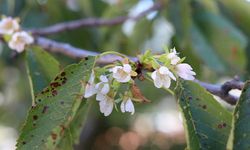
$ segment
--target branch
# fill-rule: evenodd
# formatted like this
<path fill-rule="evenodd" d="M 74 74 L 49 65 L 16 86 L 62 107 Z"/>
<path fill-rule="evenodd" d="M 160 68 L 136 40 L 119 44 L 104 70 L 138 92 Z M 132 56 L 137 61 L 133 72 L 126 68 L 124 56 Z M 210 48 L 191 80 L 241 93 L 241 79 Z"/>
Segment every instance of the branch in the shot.
<path fill-rule="evenodd" d="M 43 48 L 48 51 L 56 53 L 60 53 L 69 56 L 73 58 L 84 58 L 88 56 L 95 56 L 99 54 L 99 53 L 78 48 L 74 47 L 69 44 L 54 41 L 46 38 L 38 37 L 37 36 L 35 43 Z M 233 89 L 237 89 L 242 90 L 244 83 L 240 81 L 236 78 L 232 80 L 224 83 L 225 84 L 220 85 L 212 84 L 196 80 L 194 81 L 196 82 L 206 89 L 211 93 L 219 97 L 228 103 L 232 105 L 235 105 L 238 99 L 239 98 L 232 95 L 230 95 L 229 91 Z M 105 55 L 97 60 L 98 63 L 103 64 L 107 64 L 112 63 L 116 61 L 120 61 L 123 59 L 119 56 L 115 55 Z M 134 57 L 128 57 L 133 61 L 138 61 L 138 58 Z"/>
<path fill-rule="evenodd" d="M 159 2 L 158 2 L 153 5 L 153 6 L 137 15 L 138 16 L 129 17 L 131 16 L 122 16 L 112 19 L 103 19 L 93 18 L 83 19 L 72 21 L 60 23 L 44 28 L 36 29 L 32 29 L 28 31 L 34 35 L 48 35 L 58 33 L 64 31 L 74 30 L 79 28 L 86 27 L 91 27 L 108 26 L 112 26 L 121 24 L 130 19 L 136 21 L 153 11 L 159 10 L 163 7 L 163 3 Z"/>
<path fill-rule="evenodd" d="M 35 44 L 40 46 L 44 49 L 50 52 L 56 53 L 60 53 L 64 55 L 68 56 L 72 58 L 81 58 L 79 59 L 85 58 L 89 56 L 97 56 L 99 53 L 92 51 L 87 50 L 74 47 L 71 45 L 67 43 L 64 43 L 55 41 L 45 38 L 41 37 L 37 37 L 35 41 Z M 97 60 L 97 63 L 103 64 L 107 64 L 112 63 L 116 61 L 120 61 L 123 59 L 119 56 L 115 55 L 105 55 Z M 135 57 L 128 57 L 133 61 L 137 61 L 139 60 Z"/>
<path fill-rule="evenodd" d="M 242 90 L 244 85 L 244 83 L 237 78 L 234 78 L 233 80 L 225 82 L 224 84 L 220 85 L 213 84 L 204 82 L 197 80 L 194 81 L 196 82 L 206 89 L 211 93 L 219 97 L 228 103 L 232 105 L 235 105 L 237 102 L 239 98 L 239 97 L 234 96 L 229 93 L 229 91 L 233 89 L 237 89 Z"/>

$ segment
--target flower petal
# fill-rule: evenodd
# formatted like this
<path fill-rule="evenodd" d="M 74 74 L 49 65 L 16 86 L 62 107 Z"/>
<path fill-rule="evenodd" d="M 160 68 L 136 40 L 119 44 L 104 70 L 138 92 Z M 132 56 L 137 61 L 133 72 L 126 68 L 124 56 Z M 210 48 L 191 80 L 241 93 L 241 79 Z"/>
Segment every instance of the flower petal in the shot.
<path fill-rule="evenodd" d="M 157 73 L 156 69 L 151 75 L 151 77 L 154 81 L 156 78 L 156 71 Z"/>
<path fill-rule="evenodd" d="M 109 116 L 111 113 L 113 109 L 113 101 L 109 100 L 103 100 L 105 101 L 100 101 L 99 104 L 101 113 L 104 113 L 104 116 Z"/>
<path fill-rule="evenodd" d="M 107 83 L 103 84 L 103 86 L 101 90 L 102 95 L 103 94 L 107 94 L 108 93 L 110 89 L 109 84 L 105 84 Z"/>
<path fill-rule="evenodd" d="M 95 95 L 97 91 L 94 85 L 88 83 L 86 86 L 84 96 L 86 98 L 88 98 L 94 95 L 94 93 Z"/>
<path fill-rule="evenodd" d="M 167 75 L 162 82 L 163 82 L 163 86 L 166 88 L 169 88 L 171 84 L 171 80 Z"/>
<path fill-rule="evenodd" d="M 125 108 L 126 113 L 127 112 L 131 112 L 131 115 L 133 115 L 135 111 L 135 110 L 132 100 L 130 98 L 126 101 Z"/>
<path fill-rule="evenodd" d="M 163 74 L 168 74 L 169 73 L 169 69 L 167 67 L 163 66 L 162 65 L 159 69 L 159 73 L 165 75 Z"/>
<path fill-rule="evenodd" d="M 154 80 L 154 84 L 157 88 L 161 88 L 163 85 L 163 83 L 161 79 L 159 78 L 161 77 L 156 76 L 156 79 Z"/>
<path fill-rule="evenodd" d="M 108 82 L 108 79 L 105 75 L 101 75 L 100 77 L 100 81 L 103 82 Z"/>
<path fill-rule="evenodd" d="M 130 73 L 132 70 L 131 66 L 129 64 L 125 64 L 123 65 L 123 69 L 126 73 Z"/>
<path fill-rule="evenodd" d="M 107 100 L 106 95 L 102 94 L 103 93 L 98 92 L 96 96 L 96 100 L 98 101 L 102 101 Z"/>

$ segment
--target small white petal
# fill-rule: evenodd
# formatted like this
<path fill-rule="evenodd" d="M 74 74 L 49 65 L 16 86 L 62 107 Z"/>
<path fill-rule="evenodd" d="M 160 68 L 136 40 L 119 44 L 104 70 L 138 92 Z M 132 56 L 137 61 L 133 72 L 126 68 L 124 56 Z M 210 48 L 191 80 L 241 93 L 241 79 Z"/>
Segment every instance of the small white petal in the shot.
<path fill-rule="evenodd" d="M 101 75 L 100 78 L 101 82 L 108 82 L 108 78 L 104 75 Z"/>
<path fill-rule="evenodd" d="M 176 81 L 176 78 L 173 73 L 169 71 L 168 73 L 167 73 L 169 77 Z"/>
<path fill-rule="evenodd" d="M 161 78 L 157 76 L 155 80 L 154 79 L 154 84 L 157 88 L 161 88 L 163 85 L 163 83 L 161 79 L 159 79 Z"/>
<path fill-rule="evenodd" d="M 130 98 L 127 100 L 125 100 L 122 102 L 120 107 L 122 112 L 124 113 L 127 112 L 131 112 L 131 115 L 133 115 L 135 111 L 135 110 L 132 100 Z"/>
<path fill-rule="evenodd" d="M 182 64 L 178 64 L 176 67 L 176 71 L 179 77 L 180 76 L 182 78 L 186 80 L 193 80 L 195 79 L 194 76 L 195 75 L 197 74 L 193 71 L 191 70 L 193 70 L 191 66 L 188 64 L 184 63 Z"/>
<path fill-rule="evenodd" d="M 131 66 L 128 64 L 124 64 L 123 66 L 123 70 L 128 73 L 130 73 L 132 70 Z"/>
<path fill-rule="evenodd" d="M 100 101 L 99 104 L 101 113 L 105 114 L 103 115 L 105 116 L 109 116 L 112 112 L 113 108 L 113 104 L 112 100 L 103 100 L 105 101 Z"/>
<path fill-rule="evenodd" d="M 163 85 L 165 88 L 169 88 L 171 84 L 171 79 L 169 77 L 165 77 L 163 81 Z"/>
<path fill-rule="evenodd" d="M 96 94 L 97 91 L 96 90 L 94 85 L 88 84 L 87 83 L 85 90 L 84 97 L 87 98 L 91 97 L 92 96 L 95 94 Z"/>
<path fill-rule="evenodd" d="M 169 73 L 169 69 L 167 67 L 163 66 L 162 65 L 159 69 L 159 73 L 165 75 L 163 74 L 168 74 Z"/>
<path fill-rule="evenodd" d="M 121 105 L 120 106 L 121 112 L 125 113 L 125 101 L 122 101 Z"/>
<path fill-rule="evenodd" d="M 129 81 L 130 81 L 131 77 L 132 76 L 127 76 L 129 75 L 122 77 L 121 77 L 117 79 L 118 82 L 125 83 Z"/>
<path fill-rule="evenodd" d="M 101 90 L 102 95 L 103 94 L 107 94 L 108 93 L 110 89 L 109 84 L 103 84 L 103 88 Z"/>
<path fill-rule="evenodd" d="M 154 71 L 151 75 L 151 77 L 154 81 L 156 78 L 156 72 L 158 71 Z"/>
<path fill-rule="evenodd" d="M 103 101 L 107 99 L 106 97 L 107 96 L 101 93 L 97 93 L 96 98 L 97 101 Z"/>

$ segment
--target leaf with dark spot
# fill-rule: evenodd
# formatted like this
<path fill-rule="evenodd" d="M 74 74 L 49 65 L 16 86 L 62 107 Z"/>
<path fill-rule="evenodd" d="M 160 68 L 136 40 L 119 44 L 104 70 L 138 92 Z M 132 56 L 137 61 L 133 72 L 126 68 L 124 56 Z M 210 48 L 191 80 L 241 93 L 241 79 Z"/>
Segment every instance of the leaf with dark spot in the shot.
<path fill-rule="evenodd" d="M 62 139 L 64 134 L 61 130 L 61 126 L 64 125 L 66 131 L 73 119 L 75 118 L 76 113 L 82 102 L 81 97 L 77 95 L 77 93 L 81 94 L 85 91 L 80 81 L 87 81 L 90 75 L 95 63 L 95 57 L 89 57 L 88 61 L 83 61 L 78 64 L 71 65 L 67 67 L 62 71 L 66 73 L 64 77 L 67 81 L 64 85 L 55 87 L 52 88 L 50 84 L 39 94 L 37 96 L 36 100 L 41 99 L 42 101 L 36 104 L 36 106 L 29 110 L 28 116 L 24 125 L 20 133 L 17 145 L 17 149 L 20 150 L 33 149 L 31 150 L 42 149 L 55 149 Z M 62 73 L 57 74 L 60 79 Z M 26 140 L 26 145 L 21 143 Z M 73 70 L 74 74 L 70 74 Z M 59 104 L 63 101 L 63 105 Z M 84 63 L 88 64 L 85 67 Z M 36 135 L 32 138 L 31 135 Z M 35 114 L 38 117 L 34 117 Z M 57 135 L 55 139 L 55 134 Z M 50 82 L 54 83 L 55 81 Z"/>
<path fill-rule="evenodd" d="M 33 99 L 33 101 L 35 100 L 34 95 L 38 94 L 41 90 L 45 88 L 56 75 L 58 72 L 59 74 L 60 69 L 58 61 L 54 58 L 48 53 L 44 50 L 38 47 L 32 46 L 26 52 L 26 61 L 27 59 L 26 67 L 28 71 L 30 82 Z"/>
<path fill-rule="evenodd" d="M 226 110 L 215 100 L 211 94 L 207 92 L 204 88 L 197 84 L 191 81 L 181 81 L 177 89 L 176 94 L 178 99 L 178 103 L 180 108 L 182 112 L 182 115 L 184 119 L 184 125 L 186 129 L 186 136 L 188 149 L 193 150 L 200 149 L 204 149 L 225 150 L 227 141 L 229 136 L 229 132 L 231 128 L 231 119 L 232 117 L 230 113 Z M 196 100 L 190 100 L 190 96 L 191 97 Z"/>

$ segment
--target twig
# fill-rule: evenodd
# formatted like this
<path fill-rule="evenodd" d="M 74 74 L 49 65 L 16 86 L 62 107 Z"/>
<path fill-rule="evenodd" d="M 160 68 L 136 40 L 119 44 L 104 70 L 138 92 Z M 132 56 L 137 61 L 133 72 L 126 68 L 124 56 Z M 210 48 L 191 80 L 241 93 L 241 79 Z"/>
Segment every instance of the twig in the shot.
<path fill-rule="evenodd" d="M 99 53 L 82 49 L 74 47 L 69 44 L 57 42 L 55 41 L 40 37 L 39 36 L 36 40 L 36 44 L 40 46 L 48 51 L 56 53 L 60 53 L 69 56 L 73 58 L 84 58 L 88 56 L 95 56 L 99 54 Z M 243 86 L 244 83 L 240 81 L 236 78 L 232 80 L 224 83 L 225 84 L 220 85 L 208 83 L 197 80 L 194 81 L 198 83 L 203 87 L 206 88 L 209 92 L 221 98 L 231 105 L 235 105 L 238 99 L 239 98 L 232 95 L 230 95 L 229 91 L 233 89 L 237 89 L 242 90 Z M 102 64 L 106 64 L 111 63 L 118 60 L 122 60 L 123 59 L 119 56 L 115 55 L 108 55 L 101 57 L 98 61 L 98 63 Z M 134 57 L 128 57 L 133 61 L 138 61 L 138 58 Z"/>
<path fill-rule="evenodd" d="M 72 21 L 60 23 L 44 28 L 38 29 L 32 29 L 28 31 L 35 35 L 44 35 L 42 36 L 58 33 L 64 31 L 74 30 L 79 28 L 86 27 L 92 27 L 107 26 L 111 26 L 118 25 L 123 23 L 129 19 L 134 20 L 138 20 L 153 11 L 155 11 L 160 9 L 163 7 L 163 3 L 159 2 L 158 2 L 153 5 L 153 6 L 146 10 L 142 12 L 136 16 L 130 17 L 132 16 L 122 16 L 112 19 L 103 19 L 93 18 L 83 19 Z"/>
<path fill-rule="evenodd" d="M 95 56 L 99 54 L 99 53 L 92 51 L 87 50 L 74 47 L 71 45 L 67 43 L 64 43 L 55 41 L 45 38 L 41 37 L 37 37 L 35 41 L 35 44 L 40 46 L 44 49 L 51 52 L 55 53 L 59 53 L 63 54 L 72 58 L 84 58 L 90 56 Z M 103 64 L 107 64 L 112 63 L 116 61 L 120 61 L 123 59 L 119 56 L 115 55 L 105 55 L 98 59 L 97 63 Z M 129 57 L 132 61 L 136 61 L 139 60 L 135 57 Z"/>
<path fill-rule="evenodd" d="M 225 83 L 220 85 L 208 83 L 197 80 L 194 81 L 196 82 L 201 85 L 201 86 L 205 88 L 211 93 L 219 97 L 228 103 L 232 105 L 235 105 L 239 99 L 240 98 L 230 94 L 229 91 L 233 89 L 237 89 L 242 90 L 244 85 L 244 83 L 236 78 L 233 79 L 233 80 L 225 82 Z"/>

